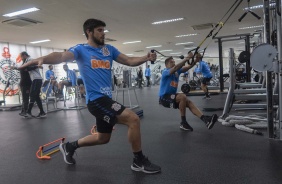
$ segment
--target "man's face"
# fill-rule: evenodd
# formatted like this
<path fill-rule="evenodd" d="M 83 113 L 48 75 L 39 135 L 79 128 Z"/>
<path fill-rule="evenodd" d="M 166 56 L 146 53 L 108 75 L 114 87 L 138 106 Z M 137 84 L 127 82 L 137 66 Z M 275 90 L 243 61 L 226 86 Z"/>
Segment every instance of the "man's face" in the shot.
<path fill-rule="evenodd" d="M 67 66 L 63 66 L 63 68 L 66 72 L 68 69 L 68 67 Z"/>
<path fill-rule="evenodd" d="M 50 66 L 49 69 L 52 70 L 53 70 L 53 66 Z"/>
<path fill-rule="evenodd" d="M 89 37 L 89 39 L 93 39 L 91 40 L 98 45 L 103 46 L 104 44 L 105 34 L 104 32 L 105 30 L 103 26 L 99 26 L 101 27 L 94 28 L 93 32 L 90 32 Z"/>
<path fill-rule="evenodd" d="M 24 62 L 27 58 L 27 56 L 25 55 L 21 55 L 22 62 L 23 60 Z"/>
<path fill-rule="evenodd" d="M 196 57 L 195 61 L 196 59 L 196 63 L 200 61 L 201 61 L 201 57 L 197 56 Z"/>
<path fill-rule="evenodd" d="M 175 62 L 174 59 L 173 59 L 169 60 L 169 62 L 167 64 L 167 68 L 171 68 L 175 66 Z"/>

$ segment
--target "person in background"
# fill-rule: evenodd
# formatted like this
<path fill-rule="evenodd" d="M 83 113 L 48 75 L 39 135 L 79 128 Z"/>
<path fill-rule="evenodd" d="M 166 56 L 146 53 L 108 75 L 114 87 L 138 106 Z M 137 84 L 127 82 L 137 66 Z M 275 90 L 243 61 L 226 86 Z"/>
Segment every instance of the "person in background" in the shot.
<path fill-rule="evenodd" d="M 77 85 L 79 86 L 80 94 L 81 98 L 85 98 L 85 89 L 83 80 L 81 76 L 79 76 L 81 75 L 77 76 Z"/>
<path fill-rule="evenodd" d="M 141 88 L 142 88 L 143 76 L 142 66 L 140 66 L 138 71 L 137 72 L 137 79 L 138 87 Z"/>
<path fill-rule="evenodd" d="M 121 64 L 129 66 L 138 66 L 148 61 L 156 61 L 156 53 L 147 52 L 149 53 L 142 57 L 129 57 L 119 51 L 114 47 L 105 43 L 105 29 L 106 25 L 103 21 L 96 19 L 87 19 L 82 26 L 87 40 L 87 44 L 78 44 L 65 52 L 55 52 L 43 57 L 36 59 L 31 63 L 27 63 L 20 68 L 23 68 L 32 65 L 53 64 L 57 64 L 70 61 L 71 62 L 75 60 L 77 64 L 85 86 L 86 92 L 86 101 L 89 112 L 96 117 L 97 134 L 84 137 L 72 142 L 65 143 L 61 143 L 59 147 L 64 159 L 65 163 L 70 164 L 75 164 L 76 162 L 73 156 L 76 149 L 83 147 L 99 145 L 108 143 L 111 138 L 113 126 L 118 123 L 128 126 L 128 139 L 131 145 L 132 151 L 134 156 L 131 168 L 134 171 L 142 172 L 151 174 L 160 172 L 161 168 L 157 165 L 152 163 L 143 153 L 141 143 L 140 120 L 137 114 L 130 109 L 112 99 L 112 83 L 111 79 L 112 75 L 112 69 L 113 60 Z"/>
<path fill-rule="evenodd" d="M 187 71 L 193 67 L 192 65 L 185 66 L 185 63 L 193 56 L 192 52 L 188 52 L 188 57 L 176 65 L 174 60 L 171 56 L 165 60 L 165 65 L 166 67 L 163 72 L 160 85 L 159 96 L 159 103 L 165 107 L 170 108 L 179 109 L 181 117 L 180 129 L 187 131 L 188 130 L 193 131 L 193 129 L 188 123 L 186 119 L 186 108 L 189 108 L 190 111 L 204 122 L 208 129 L 211 129 L 214 125 L 218 118 L 219 117 L 215 114 L 211 116 L 206 116 L 196 107 L 194 103 L 187 98 L 186 94 L 182 93 L 177 93 L 179 78 L 180 74 Z"/>
<path fill-rule="evenodd" d="M 36 117 L 38 118 L 45 117 L 46 115 L 46 114 L 43 109 L 42 102 L 40 98 L 40 94 L 41 90 L 42 82 L 43 79 L 40 73 L 39 68 L 39 67 L 43 68 L 41 67 L 43 66 L 30 66 L 26 68 L 21 67 L 28 63 L 32 60 L 28 53 L 24 51 L 20 55 L 22 60 L 25 64 L 18 68 L 16 67 L 15 69 L 23 70 L 27 69 L 27 70 L 29 73 L 30 78 L 32 82 L 30 90 L 30 100 L 28 106 L 27 112 L 25 115 L 25 117 L 32 118 L 30 117 L 35 117 L 35 116 L 32 115 L 32 109 L 34 105 L 35 101 L 40 110 L 39 114 Z"/>
<path fill-rule="evenodd" d="M 32 82 L 30 78 L 29 72 L 28 71 L 26 67 L 25 69 L 21 70 L 19 70 L 21 79 L 20 80 L 19 86 L 20 86 L 22 97 L 22 108 L 20 113 L 18 114 L 21 116 L 26 116 L 26 115 L 28 108 L 29 100 L 30 90 Z M 23 59 L 25 60 L 22 60 L 22 64 L 25 64 L 27 61 L 27 59 Z"/>
<path fill-rule="evenodd" d="M 67 76 L 66 80 L 63 80 L 59 82 L 58 89 L 58 93 L 56 93 L 60 96 L 64 95 L 63 94 L 63 89 L 66 85 L 66 87 L 72 86 L 76 86 L 76 82 L 77 82 L 76 76 L 74 71 L 69 69 L 67 64 L 65 64 L 64 63 L 63 68 L 66 72 Z"/>
<path fill-rule="evenodd" d="M 188 71 L 186 71 L 183 76 L 184 78 L 185 83 L 188 83 L 188 75 L 189 75 Z"/>
<path fill-rule="evenodd" d="M 210 68 L 207 63 L 208 62 L 203 61 L 202 59 L 202 55 L 199 53 L 197 53 L 196 56 L 196 62 L 200 63 L 199 64 L 199 73 L 201 73 L 203 77 L 202 81 L 201 82 L 201 88 L 204 92 L 205 94 L 204 99 L 209 99 L 207 100 L 211 99 L 210 94 L 208 90 L 208 89 L 207 85 L 213 76 L 210 70 Z"/>
<path fill-rule="evenodd" d="M 147 68 L 145 70 L 145 76 L 147 80 L 147 86 L 148 88 L 151 84 L 150 83 L 151 72 L 150 65 L 147 65 Z"/>
<path fill-rule="evenodd" d="M 57 83 L 55 74 L 53 70 L 53 65 L 49 65 L 48 68 L 50 69 L 46 71 L 45 74 L 45 78 L 46 80 L 43 85 L 44 86 L 47 84 L 45 83 L 51 82 L 52 87 L 54 92 L 56 92 L 58 89 L 58 83 Z"/>

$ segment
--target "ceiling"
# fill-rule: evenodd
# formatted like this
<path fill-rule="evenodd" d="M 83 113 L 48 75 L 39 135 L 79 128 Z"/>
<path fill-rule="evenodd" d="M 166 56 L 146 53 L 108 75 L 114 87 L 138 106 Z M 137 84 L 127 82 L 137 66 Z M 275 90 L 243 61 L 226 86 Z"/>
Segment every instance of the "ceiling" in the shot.
<path fill-rule="evenodd" d="M 212 28 L 199 31 L 196 31 L 190 26 L 208 23 L 218 23 L 219 21 L 236 0 L 173 0 L 91 0 L 24 0 L 16 0 L 10 1 L 4 0 L 0 0 L 0 37 L 0 42 L 6 42 L 31 45 L 29 42 L 39 40 L 50 39 L 50 42 L 35 44 L 37 46 L 65 49 L 77 44 L 86 42 L 82 27 L 85 20 L 89 18 L 96 18 L 105 21 L 110 32 L 106 33 L 106 38 L 117 40 L 107 43 L 117 47 L 123 54 L 134 54 L 134 56 L 144 55 L 150 50 L 147 46 L 163 45 L 156 50 L 174 50 L 163 54 L 169 55 L 179 52 L 184 55 L 190 45 L 174 45 L 177 43 L 190 42 L 194 42 L 194 46 L 199 45 Z M 252 10 L 257 14 L 262 17 L 259 21 L 249 13 L 240 23 L 238 20 L 244 12 L 243 8 L 247 7 L 247 0 L 244 0 L 219 33 L 218 36 L 232 35 L 246 33 L 253 33 L 255 29 L 239 30 L 240 27 L 263 25 L 263 10 L 260 9 Z M 42 23 L 34 25 L 21 27 L 5 24 L 1 22 L 11 18 L 1 16 L 4 14 L 31 7 L 36 7 L 41 10 L 20 16 L 27 18 L 42 22 Z M 232 47 L 236 49 L 243 49 L 245 45 L 236 41 L 228 42 L 223 45 L 225 49 Z M 218 52 L 217 45 L 213 40 L 205 52 L 209 55 L 217 55 Z M 152 22 L 182 17 L 186 18 L 182 21 L 174 22 L 165 24 L 153 25 Z M 263 4 L 263 0 L 250 0 L 250 6 Z M 195 36 L 178 38 L 174 36 L 180 35 L 193 34 L 196 33 L 199 35 Z M 129 44 L 123 44 L 123 42 L 132 41 L 141 40 L 141 43 Z M 203 49 L 210 42 L 210 38 L 202 46 Z"/>

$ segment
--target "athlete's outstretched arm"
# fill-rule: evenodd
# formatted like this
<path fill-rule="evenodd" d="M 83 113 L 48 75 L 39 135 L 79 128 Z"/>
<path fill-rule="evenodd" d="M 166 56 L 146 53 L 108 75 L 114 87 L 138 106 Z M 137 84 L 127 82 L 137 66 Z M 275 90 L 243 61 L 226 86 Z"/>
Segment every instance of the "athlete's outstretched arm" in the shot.
<path fill-rule="evenodd" d="M 38 65 L 39 67 L 43 65 L 41 64 L 58 64 L 63 62 L 72 61 L 74 60 L 74 54 L 71 52 L 65 51 L 67 52 L 54 52 L 48 55 L 34 59 L 30 61 L 19 67 L 18 68 L 19 70 L 31 65 Z"/>
<path fill-rule="evenodd" d="M 137 66 L 142 64 L 146 62 L 147 61 L 156 61 L 156 53 L 149 52 L 146 56 L 140 57 L 129 57 L 121 53 L 121 55 L 120 53 L 116 60 L 117 62 L 128 66 Z"/>

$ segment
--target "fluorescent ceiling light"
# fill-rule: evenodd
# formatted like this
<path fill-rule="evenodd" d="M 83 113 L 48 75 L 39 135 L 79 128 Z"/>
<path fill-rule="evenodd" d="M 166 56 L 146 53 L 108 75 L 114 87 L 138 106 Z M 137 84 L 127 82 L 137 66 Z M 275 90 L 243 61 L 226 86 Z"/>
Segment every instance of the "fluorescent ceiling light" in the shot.
<path fill-rule="evenodd" d="M 174 53 L 169 53 L 172 54 L 182 54 L 182 52 L 176 52 Z"/>
<path fill-rule="evenodd" d="M 26 9 L 10 13 L 2 15 L 6 17 L 11 17 L 24 14 L 40 10 L 41 9 L 39 9 L 35 7 L 27 9 Z"/>
<path fill-rule="evenodd" d="M 162 47 L 162 45 L 158 45 L 156 46 L 149 46 L 145 48 L 151 48 Z"/>
<path fill-rule="evenodd" d="M 130 56 L 134 55 L 132 54 L 126 54 L 124 55 Z"/>
<path fill-rule="evenodd" d="M 160 50 L 162 51 L 158 51 L 161 52 L 170 52 L 174 50 Z"/>
<path fill-rule="evenodd" d="M 265 7 L 262 5 L 255 5 L 257 6 L 252 6 L 248 8 L 249 7 L 247 7 L 242 10 L 248 10 L 259 9 Z M 270 3 L 270 5 L 268 6 L 272 7 L 276 5 L 275 3 Z"/>
<path fill-rule="evenodd" d="M 244 29 L 250 29 L 257 28 L 264 27 L 264 25 L 259 25 L 257 26 L 253 26 L 238 28 L 243 30 Z"/>
<path fill-rule="evenodd" d="M 180 45 L 189 44 L 193 44 L 195 42 L 186 42 L 184 43 L 177 43 L 174 45 Z"/>
<path fill-rule="evenodd" d="M 126 42 L 122 43 L 125 44 L 138 43 L 142 41 L 132 41 L 130 42 Z"/>
<path fill-rule="evenodd" d="M 177 19 L 173 19 L 161 21 L 154 22 L 151 24 L 160 24 L 173 22 L 178 21 L 184 20 L 184 18 L 175 18 Z"/>
<path fill-rule="evenodd" d="M 197 48 L 195 47 L 187 47 L 183 49 L 187 49 L 191 50 Z"/>
<path fill-rule="evenodd" d="M 174 37 L 186 37 L 199 35 L 196 33 L 194 34 L 180 35 Z"/>
<path fill-rule="evenodd" d="M 47 40 L 42 40 L 30 42 L 32 44 L 40 43 L 44 42 L 48 42 L 52 40 L 48 39 L 45 39 Z"/>

